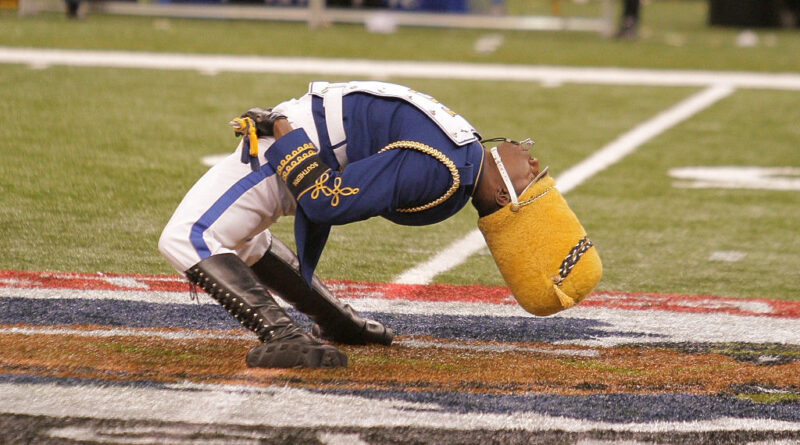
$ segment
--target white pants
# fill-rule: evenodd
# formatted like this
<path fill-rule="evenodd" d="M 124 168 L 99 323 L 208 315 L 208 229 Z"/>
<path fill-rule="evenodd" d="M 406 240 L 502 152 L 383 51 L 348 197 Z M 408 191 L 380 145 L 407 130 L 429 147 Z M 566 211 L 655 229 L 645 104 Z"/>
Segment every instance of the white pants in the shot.
<path fill-rule="evenodd" d="M 211 255 L 223 253 L 236 253 L 246 264 L 251 265 L 261 258 L 270 246 L 271 234 L 267 229 L 281 216 L 295 214 L 296 202 L 286 186 L 274 174 L 266 177 L 253 172 L 250 165 L 241 162 L 241 142 L 236 151 L 206 172 L 186 194 L 163 231 L 159 241 L 159 250 L 174 268 L 181 274 L 201 260 Z M 303 128 L 315 144 L 320 145 L 311 110 L 311 97 L 307 95 L 297 99 L 293 99 L 276 106 L 275 110 L 285 115 L 293 128 Z M 260 165 L 266 165 L 265 153 L 274 141 L 271 137 L 258 140 Z"/>
<path fill-rule="evenodd" d="M 240 162 L 242 143 L 236 151 L 206 172 L 187 193 L 162 232 L 158 246 L 160 251 L 173 267 L 182 273 L 201 260 L 211 255 L 222 253 L 236 253 L 246 264 L 251 265 L 263 256 L 272 241 L 268 229 L 280 216 L 294 214 L 296 203 L 286 186 L 275 175 L 267 176 L 252 172 L 250 165 Z M 266 162 L 263 158 L 263 153 L 273 142 L 272 138 L 259 140 L 259 160 L 262 165 Z"/>

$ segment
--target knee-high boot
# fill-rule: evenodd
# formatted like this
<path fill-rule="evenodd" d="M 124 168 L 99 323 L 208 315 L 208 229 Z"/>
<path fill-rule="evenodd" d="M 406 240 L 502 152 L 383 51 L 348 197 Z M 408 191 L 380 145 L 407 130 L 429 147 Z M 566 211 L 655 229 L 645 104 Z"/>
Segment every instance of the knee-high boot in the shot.
<path fill-rule="evenodd" d="M 298 258 L 291 249 L 273 236 L 270 247 L 263 257 L 252 266 L 259 279 L 276 294 L 312 319 L 316 324 L 313 332 L 323 338 L 346 344 L 365 344 L 374 343 L 390 345 L 393 338 L 393 332 L 379 323 L 362 317 L 348 305 L 343 303 L 314 275 L 311 288 L 300 275 Z"/>
<path fill-rule="evenodd" d="M 347 366 L 347 356 L 333 346 L 324 344 L 298 327 L 272 297 L 268 290 L 251 269 L 235 254 L 217 254 L 204 259 L 185 272 L 190 282 L 202 288 L 244 326 L 255 333 L 262 342 L 249 351 L 246 358 L 247 365 L 253 367 L 288 368 L 297 367 L 320 368 Z"/>

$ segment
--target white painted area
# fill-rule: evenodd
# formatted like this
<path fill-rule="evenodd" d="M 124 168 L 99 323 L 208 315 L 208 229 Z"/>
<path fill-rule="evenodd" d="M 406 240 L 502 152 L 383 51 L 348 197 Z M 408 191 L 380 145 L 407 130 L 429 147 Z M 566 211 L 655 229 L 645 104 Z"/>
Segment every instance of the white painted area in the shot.
<path fill-rule="evenodd" d="M 334 433 L 328 432 L 322 432 L 317 435 L 318 440 L 322 443 L 328 445 L 369 445 L 369 443 L 362 440 L 359 434 Z"/>
<path fill-rule="evenodd" d="M 87 426 L 73 426 L 54 428 L 48 431 L 48 437 L 55 439 L 84 442 L 119 445 L 161 445 L 167 443 L 171 445 L 256 445 L 264 443 L 268 436 L 256 433 L 231 432 L 214 426 L 204 425 L 163 425 L 140 427 L 142 426 L 115 426 L 111 427 L 99 424 Z M 212 435 L 216 438 L 203 438 L 202 435 Z"/>
<path fill-rule="evenodd" d="M 746 30 L 741 32 L 737 36 L 736 41 L 736 45 L 740 47 L 751 48 L 757 46 L 759 42 L 759 38 L 757 34 L 751 30 Z"/>
<path fill-rule="evenodd" d="M 268 426 L 281 427 L 421 427 L 462 430 L 505 430 L 586 432 L 591 431 L 663 432 L 754 431 L 800 431 L 800 423 L 756 418 L 718 418 L 711 420 L 676 422 L 612 423 L 546 415 L 533 412 L 492 413 L 483 412 L 453 413 L 434 403 L 421 403 L 390 399 L 365 399 L 357 396 L 324 394 L 314 391 L 284 386 L 252 387 L 229 385 L 175 384 L 161 387 L 74 386 L 30 383 L 1 383 L 0 390 L 0 413 L 77 418 L 143 420 L 159 422 L 187 422 L 193 424 Z"/>
<path fill-rule="evenodd" d="M 711 298 L 709 299 L 676 301 L 672 302 L 677 306 L 689 308 L 708 309 L 727 309 L 751 312 L 758 314 L 768 314 L 773 313 L 772 306 L 767 303 L 762 301 L 740 300 L 720 300 Z"/>
<path fill-rule="evenodd" d="M 379 34 L 391 34 L 397 31 L 398 24 L 394 17 L 390 14 L 384 13 L 374 13 L 368 15 L 365 20 L 364 25 L 368 32 Z"/>
<path fill-rule="evenodd" d="M 329 75 L 365 78 L 387 78 L 394 77 L 480 80 L 552 82 L 589 84 L 703 87 L 722 84 L 737 88 L 747 88 L 800 91 L 800 73 L 771 73 L 627 69 L 615 68 L 538 66 L 491 64 L 399 61 L 352 59 L 272 57 L 112 51 L 44 49 L 0 47 L 0 63 L 66 65 L 70 66 L 180 70 L 194 70 L 198 71 L 302 74 Z"/>
<path fill-rule="evenodd" d="M 218 332 L 210 331 L 177 330 L 171 331 L 166 331 L 162 329 L 128 328 L 115 328 L 84 330 L 67 328 L 51 327 L 9 327 L 0 329 L 0 334 L 15 335 L 66 335 L 82 337 L 99 338 L 122 337 L 135 337 L 158 338 L 172 340 L 217 339 L 235 339 L 256 340 L 255 334 L 243 329 L 238 333 L 230 333 L 233 331 L 222 331 Z"/>
<path fill-rule="evenodd" d="M 91 299 L 130 301 L 149 303 L 172 304 L 196 304 L 188 291 L 184 292 L 152 291 L 93 290 L 57 289 L 22 288 L 0 288 L 0 299 L 7 298 L 58 299 L 93 300 Z M 200 304 L 217 304 L 214 300 L 201 290 L 196 294 Z"/>
<path fill-rule="evenodd" d="M 679 342 L 700 343 L 727 342 L 800 344 L 800 320 L 785 318 L 766 318 L 758 316 L 740 316 L 721 313 L 688 313 L 661 311 L 648 311 L 613 309 L 580 306 L 557 315 L 564 318 L 594 320 L 598 322 L 597 330 L 609 333 L 609 336 L 602 336 L 589 340 L 569 340 L 558 343 L 597 347 L 627 344 L 640 344 L 664 342 Z"/>
<path fill-rule="evenodd" d="M 658 342 L 739 342 L 764 343 L 800 344 L 800 319 L 753 316 L 743 316 L 720 313 L 696 313 L 653 310 L 646 311 L 577 306 L 548 318 L 592 320 L 597 323 L 590 329 L 609 334 L 592 339 L 567 340 L 561 343 L 588 346 L 613 346 L 623 344 L 638 344 Z M 393 300 L 363 299 L 349 301 L 356 310 L 404 314 L 427 315 L 439 314 L 446 315 L 509 317 L 534 317 L 516 305 L 491 305 L 475 303 L 406 302 Z"/>
<path fill-rule="evenodd" d="M 40 278 L 50 278 L 64 280 L 72 280 L 76 279 L 81 280 L 106 281 L 110 276 L 101 272 L 91 275 L 78 273 L 58 272 L 36 272 L 36 275 Z M 185 278 L 176 275 L 170 276 L 139 276 L 137 279 L 137 275 L 124 275 L 120 277 L 126 278 L 130 277 L 137 280 L 162 282 L 169 283 L 177 283 L 188 284 Z"/>
<path fill-rule="evenodd" d="M 595 439 L 581 439 L 574 443 L 574 445 L 656 445 L 658 442 L 644 442 L 631 440 L 611 439 L 607 440 Z"/>
<path fill-rule="evenodd" d="M 623 344 L 640 344 L 658 342 L 732 342 L 800 344 L 800 318 L 783 318 L 754 315 L 735 315 L 727 313 L 696 313 L 662 310 L 620 309 L 605 307 L 578 306 L 549 317 L 553 319 L 575 319 L 591 321 L 590 329 L 599 332 L 595 339 L 580 335 L 560 343 L 584 346 L 613 346 Z M 359 312 L 377 312 L 402 315 L 424 315 L 518 317 L 535 318 L 516 304 L 497 304 L 454 302 L 433 302 L 398 300 L 379 298 L 341 299 Z M 94 336 L 136 335 L 172 338 L 250 338 L 248 332 L 242 331 L 242 337 L 227 331 L 218 333 L 186 331 L 160 332 L 156 330 L 120 328 L 85 331 L 45 327 L 4 327 L 0 332 L 32 335 L 49 333 Z M 670 301 L 689 308 L 742 310 L 765 314 L 772 313 L 771 307 L 767 303 L 756 301 L 721 300 L 711 298 L 704 300 Z M 71 290 L 60 295 L 67 298 L 82 298 L 122 299 L 165 303 L 186 294 L 177 293 L 158 293 L 162 302 L 147 296 L 147 292 L 79 291 Z M 29 298 L 50 298 L 58 291 L 35 289 L 2 289 L 2 298 L 21 296 Z M 659 302 L 642 297 L 643 305 Z M 601 294 L 590 298 L 603 299 Z"/>
<path fill-rule="evenodd" d="M 786 439 L 784 440 L 772 440 L 758 441 L 748 442 L 747 445 L 797 445 L 800 443 L 796 440 L 790 439 Z"/>
<path fill-rule="evenodd" d="M 104 276 L 101 279 L 106 282 L 113 285 L 125 288 L 136 289 L 149 289 L 149 285 L 141 282 L 132 277 L 118 276 L 112 276 L 108 277 Z"/>
<path fill-rule="evenodd" d="M 503 45 L 504 39 L 503 35 L 499 34 L 487 34 L 479 37 L 476 41 L 473 48 L 477 52 L 482 54 L 486 54 L 496 52 L 499 47 Z"/>
<path fill-rule="evenodd" d="M 556 178 L 556 184 L 561 193 L 566 193 L 633 152 L 641 145 L 692 116 L 731 94 L 735 90 L 727 85 L 715 85 L 691 96 L 622 135 L 574 166 L 566 170 Z M 428 284 L 437 275 L 464 263 L 470 256 L 486 246 L 485 240 L 478 229 L 474 229 L 463 238 L 458 240 L 430 259 L 400 274 L 393 282 L 409 284 Z"/>
<path fill-rule="evenodd" d="M 746 256 L 746 252 L 736 251 L 714 251 L 709 256 L 709 261 L 730 262 L 738 262 Z"/>
<path fill-rule="evenodd" d="M 689 167 L 671 168 L 667 173 L 672 177 L 683 181 L 674 182 L 673 186 L 683 188 L 713 188 L 736 189 L 754 189 L 788 191 L 800 191 L 800 167 L 768 167 L 746 166 L 693 166 Z"/>

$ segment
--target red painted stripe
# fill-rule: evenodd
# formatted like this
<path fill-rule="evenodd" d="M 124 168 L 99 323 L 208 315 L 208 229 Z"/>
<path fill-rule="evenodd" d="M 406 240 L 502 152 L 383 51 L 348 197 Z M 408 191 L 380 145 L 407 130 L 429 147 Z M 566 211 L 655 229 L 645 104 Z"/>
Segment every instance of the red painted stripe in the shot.
<path fill-rule="evenodd" d="M 582 302 L 580 306 L 632 310 L 656 310 L 691 313 L 723 313 L 737 315 L 800 318 L 800 302 L 746 298 L 736 298 L 696 295 L 680 295 L 655 293 L 595 292 Z M 182 277 L 175 275 L 101 274 L 19 271 L 0 271 L 0 288 L 74 289 L 78 290 L 151 291 L 185 292 L 190 288 Z M 328 284 L 337 295 L 344 298 L 372 298 L 415 301 L 505 304 L 516 304 L 508 289 L 501 286 L 433 284 L 429 285 L 417 285 L 340 281 L 329 281 Z"/>

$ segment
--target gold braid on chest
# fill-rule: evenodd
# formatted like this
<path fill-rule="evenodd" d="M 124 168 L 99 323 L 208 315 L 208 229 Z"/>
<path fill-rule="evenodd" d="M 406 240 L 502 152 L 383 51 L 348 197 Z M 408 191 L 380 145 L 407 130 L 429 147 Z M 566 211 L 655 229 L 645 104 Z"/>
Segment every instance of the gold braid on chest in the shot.
<path fill-rule="evenodd" d="M 382 149 L 377 153 L 381 153 L 398 148 L 415 150 L 426 154 L 434 158 L 443 164 L 449 171 L 452 177 L 453 182 L 449 189 L 440 197 L 424 205 L 408 208 L 402 208 L 396 209 L 397 212 L 406 213 L 412 213 L 421 212 L 432 208 L 442 203 L 452 196 L 460 186 L 460 175 L 456 166 L 445 154 L 434 148 L 425 144 L 414 141 L 399 141 L 391 143 Z"/>

